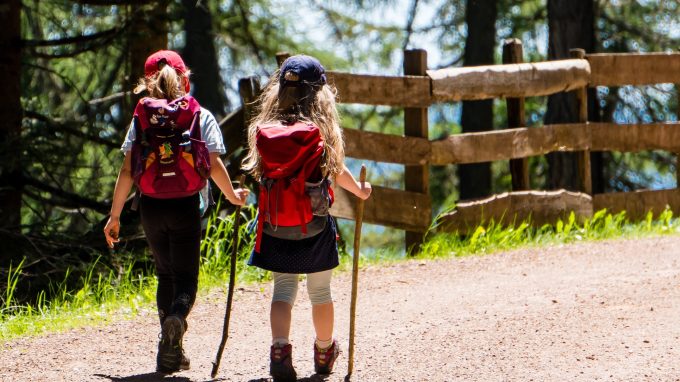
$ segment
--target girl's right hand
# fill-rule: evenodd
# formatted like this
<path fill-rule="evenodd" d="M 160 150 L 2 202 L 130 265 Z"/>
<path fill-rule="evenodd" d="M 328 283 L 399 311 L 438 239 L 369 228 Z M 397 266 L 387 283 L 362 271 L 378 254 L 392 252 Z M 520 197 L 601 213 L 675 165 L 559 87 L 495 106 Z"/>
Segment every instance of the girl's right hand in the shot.
<path fill-rule="evenodd" d="M 114 248 L 114 244 L 119 242 L 120 219 L 116 217 L 109 217 L 106 225 L 104 228 L 104 232 L 107 243 L 110 248 Z"/>
<path fill-rule="evenodd" d="M 238 188 L 234 190 L 234 194 L 235 198 L 233 198 L 229 199 L 229 202 L 237 206 L 241 206 L 245 205 L 247 199 L 250 192 L 251 191 L 245 188 Z"/>

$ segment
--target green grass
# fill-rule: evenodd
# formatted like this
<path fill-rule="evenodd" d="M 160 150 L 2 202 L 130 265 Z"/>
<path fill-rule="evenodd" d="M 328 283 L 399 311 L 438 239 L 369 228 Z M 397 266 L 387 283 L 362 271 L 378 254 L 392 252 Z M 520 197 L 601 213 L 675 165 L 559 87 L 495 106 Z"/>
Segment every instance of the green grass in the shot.
<path fill-rule="evenodd" d="M 8 339 L 21 336 L 38 334 L 48 331 L 60 331 L 71 328 L 106 323 L 115 318 L 134 315 L 144 308 L 149 308 L 155 299 L 156 279 L 147 271 L 133 271 L 135 262 L 128 262 L 126 266 L 120 270 L 107 269 L 104 272 L 98 260 L 89 266 L 86 272 L 78 281 L 79 288 L 75 291 L 66 286 L 70 275 L 69 271 L 62 282 L 51 285 L 49 295 L 53 297 L 48 300 L 46 291 L 41 291 L 33 304 L 18 304 L 13 295 L 22 271 L 23 262 L 9 269 L 8 288 L 0 303 L 0 339 Z"/>
<path fill-rule="evenodd" d="M 431 258 L 484 254 L 522 247 L 569 243 L 617 238 L 626 238 L 680 233 L 680 219 L 674 218 L 672 211 L 666 209 L 655 220 L 651 212 L 647 214 L 644 220 L 637 222 L 628 221 L 624 212 L 616 214 L 610 214 L 605 210 L 598 211 L 591 218 L 579 223 L 572 212 L 566 220 L 559 220 L 553 225 L 547 225 L 537 228 L 532 227 L 530 222 L 523 222 L 510 227 L 504 227 L 493 222 L 478 227 L 469 235 L 465 237 L 455 234 L 445 233 L 435 234 L 428 238 L 418 257 Z"/>
<path fill-rule="evenodd" d="M 8 288 L 0 296 L 0 339 L 4 340 L 79 327 L 105 324 L 115 319 L 128 318 L 142 311 L 154 312 L 156 282 L 152 269 L 138 270 L 129 255 L 122 254 L 120 260 L 121 266 L 114 270 L 96 260 L 78 280 L 79 288 L 67 288 L 68 274 L 65 280 L 50 287 L 50 293 L 42 292 L 34 304 L 19 304 L 14 294 L 22 274 L 23 262 L 10 268 L 7 281 Z M 680 233 L 680 219 L 674 218 L 671 210 L 665 210 L 655 220 L 650 212 L 644 221 L 632 223 L 627 220 L 624 213 L 612 215 L 603 210 L 598 212 L 590 219 L 579 223 L 572 213 L 566 220 L 534 229 L 527 221 L 511 227 L 504 227 L 493 222 L 476 228 L 470 236 L 442 233 L 430 235 L 417 258 L 428 259 L 485 254 L 522 247 L 605 239 L 637 237 Z M 220 217 L 214 214 L 209 220 L 206 236 L 201 245 L 202 256 L 199 279 L 200 295 L 204 295 L 218 287 L 225 288 L 228 282 L 233 238 L 233 216 Z M 245 265 L 255 237 L 247 231 L 255 211 L 251 206 L 241 211 L 240 242 L 237 265 L 238 283 L 262 282 L 270 278 L 269 272 Z M 383 264 L 403 260 L 403 256 L 396 255 L 397 251 L 386 249 L 360 259 L 362 264 Z M 351 256 L 342 253 L 339 271 L 351 270 Z"/>

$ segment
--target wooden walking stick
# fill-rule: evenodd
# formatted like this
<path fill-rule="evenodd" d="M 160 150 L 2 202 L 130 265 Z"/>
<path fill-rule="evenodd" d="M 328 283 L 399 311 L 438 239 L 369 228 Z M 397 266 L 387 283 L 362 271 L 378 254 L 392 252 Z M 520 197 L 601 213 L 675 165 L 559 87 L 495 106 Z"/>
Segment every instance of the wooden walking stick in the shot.
<path fill-rule="evenodd" d="M 349 381 L 353 370 L 354 341 L 355 327 L 356 303 L 357 297 L 359 258 L 359 254 L 361 233 L 364 205 L 364 200 L 359 198 L 356 205 L 354 242 L 353 255 L 352 284 L 351 294 L 350 313 L 349 338 L 349 342 L 348 371 L 344 381 Z M 364 183 L 366 180 L 366 166 L 362 165 L 360 173 L 360 182 L 363 188 Z"/>
<path fill-rule="evenodd" d="M 228 295 L 225 315 L 222 336 L 218 351 L 213 366 L 211 373 L 212 378 L 216 377 L 222 356 L 228 337 L 229 324 L 235 283 L 236 265 L 238 250 L 240 219 L 240 214 L 241 206 L 237 206 L 235 212 L 234 223 L 233 227 L 234 231 L 234 240 L 232 244 L 232 250 L 230 262 L 230 273 Z M 245 180 L 245 175 L 240 175 L 239 180 L 239 188 L 242 188 Z"/>

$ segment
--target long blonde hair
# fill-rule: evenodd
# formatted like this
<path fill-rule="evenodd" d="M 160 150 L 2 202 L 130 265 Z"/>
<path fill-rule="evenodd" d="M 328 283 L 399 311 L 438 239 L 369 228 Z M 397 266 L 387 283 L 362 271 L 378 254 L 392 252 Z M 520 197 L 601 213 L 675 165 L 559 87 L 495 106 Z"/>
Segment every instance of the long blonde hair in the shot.
<path fill-rule="evenodd" d="M 308 115 L 299 115 L 295 118 L 300 121 L 313 123 L 318 126 L 323 139 L 325 152 L 321 163 L 322 172 L 325 176 L 334 177 L 343 170 L 344 162 L 344 143 L 342 131 L 339 122 L 339 116 L 335 105 L 336 93 L 335 88 L 325 84 L 313 95 L 313 99 L 310 103 Z M 275 123 L 279 123 L 287 117 L 279 109 L 279 69 L 270 78 L 269 82 L 256 102 L 258 112 L 248 126 L 248 141 L 249 151 L 243 162 L 242 169 L 250 173 L 258 179 L 261 174 L 260 157 L 256 145 L 256 136 L 259 126 Z"/>
<path fill-rule="evenodd" d="M 153 75 L 149 77 L 140 78 L 137 85 L 133 91 L 136 95 L 146 90 L 149 96 L 155 98 L 173 100 L 184 96 L 186 93 L 184 85 L 184 81 L 188 81 L 190 73 L 188 69 L 183 74 L 179 74 L 172 66 L 165 64 L 162 68 Z"/>

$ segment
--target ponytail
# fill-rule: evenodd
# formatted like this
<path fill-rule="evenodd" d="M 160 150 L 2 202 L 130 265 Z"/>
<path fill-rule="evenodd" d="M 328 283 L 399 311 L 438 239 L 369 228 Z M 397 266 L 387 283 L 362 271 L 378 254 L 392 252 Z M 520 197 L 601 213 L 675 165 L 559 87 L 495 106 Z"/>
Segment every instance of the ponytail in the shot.
<path fill-rule="evenodd" d="M 189 72 L 188 70 L 183 74 L 178 74 L 176 70 L 169 65 L 164 65 L 160 70 L 150 77 L 141 78 L 133 91 L 136 95 L 146 90 L 149 96 L 155 98 L 173 100 L 185 95 L 183 80 L 189 76 Z"/>

